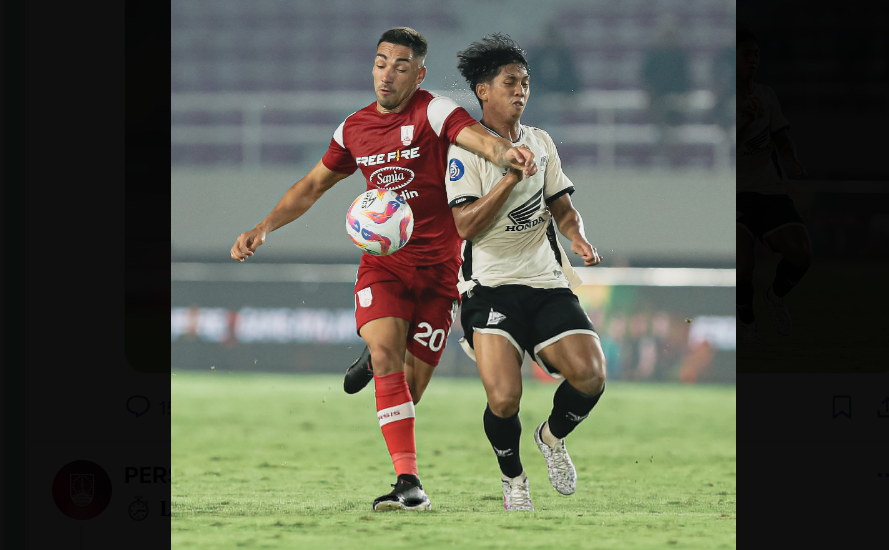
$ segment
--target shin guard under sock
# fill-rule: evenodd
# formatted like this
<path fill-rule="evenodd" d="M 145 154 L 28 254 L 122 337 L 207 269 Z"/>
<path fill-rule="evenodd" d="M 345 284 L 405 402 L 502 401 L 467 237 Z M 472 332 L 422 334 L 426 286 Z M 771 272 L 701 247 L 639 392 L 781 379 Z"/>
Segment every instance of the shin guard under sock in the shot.
<path fill-rule="evenodd" d="M 549 430 L 556 439 L 563 439 L 576 428 L 579 423 L 585 419 L 604 393 L 604 389 L 597 395 L 591 396 L 578 391 L 565 379 L 556 391 L 553 400 L 554 405 L 548 421 Z"/>
<path fill-rule="evenodd" d="M 397 372 L 382 376 L 374 375 L 376 402 L 379 422 L 397 475 L 406 474 L 418 476 L 414 426 L 415 422 L 415 411 L 413 401 L 403 372 Z"/>
<path fill-rule="evenodd" d="M 484 426 L 485 432 L 497 456 L 501 471 L 506 476 L 512 478 L 516 477 L 522 473 L 523 469 L 519 453 L 519 449 L 521 430 L 521 424 L 517 413 L 509 418 L 502 418 L 495 415 L 488 405 L 484 412 Z"/>

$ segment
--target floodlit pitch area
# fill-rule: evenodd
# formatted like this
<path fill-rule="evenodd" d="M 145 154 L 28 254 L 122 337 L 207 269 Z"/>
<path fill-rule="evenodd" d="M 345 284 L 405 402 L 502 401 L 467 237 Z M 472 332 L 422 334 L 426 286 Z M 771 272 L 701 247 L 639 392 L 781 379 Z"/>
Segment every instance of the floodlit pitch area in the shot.
<path fill-rule="evenodd" d="M 392 549 L 475 548 L 736 548 L 736 500 L 735 387 L 609 383 L 601 403 L 565 442 L 578 471 L 577 493 L 567 498 L 556 493 L 549 483 L 544 459 L 533 443 L 532 430 L 548 416 L 555 385 L 527 380 L 520 415 L 523 424 L 522 455 L 537 512 L 504 512 L 498 465 L 482 428 L 485 393 L 478 379 L 434 378 L 416 411 L 419 473 L 434 506 L 431 512 L 372 512 L 372 500 L 387 491 L 396 478 L 376 418 L 372 387 L 352 397 L 343 393 L 341 377 L 306 375 L 273 375 L 209 370 L 205 373 L 176 371 L 172 379 L 172 517 L 171 536 L 172 548 Z"/>

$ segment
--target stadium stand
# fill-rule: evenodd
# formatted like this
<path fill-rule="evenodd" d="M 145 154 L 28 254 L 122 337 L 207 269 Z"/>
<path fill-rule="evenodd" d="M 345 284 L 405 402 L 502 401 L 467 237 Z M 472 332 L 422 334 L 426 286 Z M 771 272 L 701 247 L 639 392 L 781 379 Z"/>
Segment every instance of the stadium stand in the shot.
<path fill-rule="evenodd" d="M 303 2 L 217 0 L 213 2 L 182 0 L 171 3 L 171 162 L 173 166 L 229 164 L 252 166 L 313 162 L 335 126 L 357 107 L 367 103 L 367 80 L 354 77 L 367 71 L 367 47 L 353 38 L 394 21 L 431 33 L 458 33 L 466 26 L 467 0 L 448 0 L 414 4 L 408 12 L 392 0 Z M 735 21 L 732 3 L 721 0 L 647 2 L 634 0 L 618 2 L 552 2 L 553 20 L 561 25 L 566 45 L 575 51 L 575 63 L 582 88 L 573 102 L 551 101 L 547 121 L 553 135 L 561 134 L 565 165 L 650 166 L 655 138 L 647 116 L 645 94 L 640 91 L 640 69 L 645 49 L 653 43 L 660 14 L 669 13 L 679 20 L 683 46 L 688 54 L 694 91 L 679 139 L 681 165 L 711 168 L 731 168 L 734 164 L 734 147 L 711 121 L 712 95 L 709 90 L 711 59 L 733 36 Z M 356 101 L 335 101 L 327 108 L 305 108 L 332 93 L 350 95 Z"/>

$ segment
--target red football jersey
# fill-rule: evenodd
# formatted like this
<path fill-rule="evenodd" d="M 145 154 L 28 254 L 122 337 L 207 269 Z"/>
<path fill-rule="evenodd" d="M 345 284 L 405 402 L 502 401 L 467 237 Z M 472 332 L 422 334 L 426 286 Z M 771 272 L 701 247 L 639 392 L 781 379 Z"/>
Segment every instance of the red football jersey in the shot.
<path fill-rule="evenodd" d="M 444 262 L 460 255 L 460 240 L 448 202 L 445 181 L 447 151 L 463 128 L 478 123 L 466 111 L 450 98 L 434 95 L 424 89 L 417 89 L 403 112 L 382 114 L 377 111 L 375 102 L 351 115 L 337 128 L 322 161 L 330 171 L 349 174 L 360 168 L 367 182 L 367 189 L 386 188 L 395 191 L 407 200 L 414 215 L 414 229 L 408 244 L 396 253 L 378 259 L 408 265 L 430 265 Z"/>

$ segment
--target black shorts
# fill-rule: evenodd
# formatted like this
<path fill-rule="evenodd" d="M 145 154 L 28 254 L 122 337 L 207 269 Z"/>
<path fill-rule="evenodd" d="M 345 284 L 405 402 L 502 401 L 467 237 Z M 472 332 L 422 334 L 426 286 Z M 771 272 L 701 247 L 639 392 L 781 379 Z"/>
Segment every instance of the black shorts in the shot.
<path fill-rule="evenodd" d="M 491 288 L 478 285 L 463 295 L 461 320 L 469 350 L 464 344 L 465 351 L 474 359 L 472 339 L 474 332 L 497 334 L 504 336 L 513 344 L 521 357 L 526 352 L 554 378 L 562 378 L 556 366 L 548 364 L 537 355 L 540 350 L 571 334 L 589 334 L 599 338 L 590 319 L 580 305 L 577 296 L 568 288 L 535 288 L 523 285 L 503 285 Z"/>
<path fill-rule="evenodd" d="M 795 207 L 791 198 L 784 194 L 765 194 L 753 192 L 737 192 L 736 205 L 737 215 L 736 224 L 767 246 L 765 239 L 771 234 L 778 230 L 790 225 L 804 225 L 803 221 Z"/>

